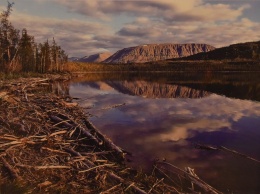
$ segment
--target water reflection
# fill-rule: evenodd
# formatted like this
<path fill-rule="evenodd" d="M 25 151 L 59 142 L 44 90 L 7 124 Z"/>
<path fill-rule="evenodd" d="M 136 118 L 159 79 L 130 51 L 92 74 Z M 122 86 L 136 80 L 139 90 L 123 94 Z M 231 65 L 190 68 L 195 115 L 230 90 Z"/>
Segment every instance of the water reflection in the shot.
<path fill-rule="evenodd" d="M 259 140 L 260 134 L 260 103 L 254 101 L 229 98 L 195 88 L 183 86 L 143 81 L 107 81 L 105 82 L 84 82 L 71 84 L 70 89 L 70 94 L 74 97 L 81 97 L 80 104 L 84 107 L 92 107 L 89 111 L 95 116 L 91 119 L 98 128 L 113 140 L 116 144 L 133 153 L 133 161 L 132 165 L 137 166 L 142 165 L 142 168 L 149 169 L 152 163 L 155 158 L 166 158 L 166 160 L 182 168 L 189 166 L 195 169 L 198 175 L 204 178 L 212 185 L 225 192 L 230 191 L 242 193 L 256 193 L 260 191 L 259 185 L 260 177 L 260 167 L 245 159 L 217 151 L 210 152 L 194 149 L 193 144 L 197 142 L 205 144 L 220 145 L 234 149 L 251 156 L 260 159 L 260 144 Z M 104 109 L 115 104 L 123 104 L 127 105 L 116 108 Z"/>
<path fill-rule="evenodd" d="M 118 91 L 124 94 L 127 94 L 136 96 L 140 96 L 150 98 L 201 98 L 209 95 L 210 93 L 203 90 L 198 90 L 191 88 L 183 86 L 177 85 L 165 84 L 153 82 L 141 81 L 108 81 L 107 84 Z"/>

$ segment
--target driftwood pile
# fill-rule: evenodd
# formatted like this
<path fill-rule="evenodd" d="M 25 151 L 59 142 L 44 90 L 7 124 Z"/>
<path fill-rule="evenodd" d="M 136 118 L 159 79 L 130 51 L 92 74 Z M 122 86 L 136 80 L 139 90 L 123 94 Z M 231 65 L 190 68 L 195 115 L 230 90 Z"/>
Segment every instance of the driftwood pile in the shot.
<path fill-rule="evenodd" d="M 170 168 L 174 169 L 175 179 L 186 179 L 180 183 L 172 183 L 173 178 L 168 175 L 165 171 L 169 167 L 163 168 L 169 164 L 159 162 L 155 165 L 154 172 L 149 176 L 131 169 L 124 164 L 125 160 L 125 152 L 114 144 L 97 130 L 87 119 L 87 114 L 76 105 L 66 91 L 59 95 L 55 94 L 52 89 L 57 83 L 51 78 L 26 78 L 13 81 L 2 81 L 0 87 L 0 193 L 118 193 L 196 193 L 195 190 L 210 193 L 219 193 L 199 179 L 191 169 L 183 171 L 172 166 Z"/>

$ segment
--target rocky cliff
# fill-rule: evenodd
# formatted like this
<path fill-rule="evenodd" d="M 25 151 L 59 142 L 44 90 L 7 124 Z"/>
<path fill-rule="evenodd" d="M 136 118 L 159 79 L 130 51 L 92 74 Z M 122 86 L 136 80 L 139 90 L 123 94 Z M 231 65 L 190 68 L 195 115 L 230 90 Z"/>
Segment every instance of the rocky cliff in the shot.
<path fill-rule="evenodd" d="M 102 53 L 94 54 L 92 55 L 83 57 L 78 59 L 77 61 L 82 62 L 101 62 L 105 60 L 111 56 L 112 54 L 109 52 L 106 52 Z"/>
<path fill-rule="evenodd" d="M 140 63 L 154 61 L 163 60 L 172 58 L 176 58 L 188 56 L 202 52 L 207 52 L 215 49 L 214 47 L 206 44 L 150 44 L 146 45 L 142 45 L 134 47 L 125 48 L 116 52 L 116 53 L 111 56 L 104 61 L 106 63 Z"/>
<path fill-rule="evenodd" d="M 148 98 L 200 98 L 205 97 L 211 94 L 210 92 L 195 89 L 183 86 L 177 85 L 165 84 L 157 83 L 142 81 L 130 81 L 132 82 L 124 81 L 119 81 L 115 82 L 111 81 L 110 82 L 106 82 L 107 84 L 116 90 L 122 93 L 132 95 L 138 96 L 142 96 Z"/>

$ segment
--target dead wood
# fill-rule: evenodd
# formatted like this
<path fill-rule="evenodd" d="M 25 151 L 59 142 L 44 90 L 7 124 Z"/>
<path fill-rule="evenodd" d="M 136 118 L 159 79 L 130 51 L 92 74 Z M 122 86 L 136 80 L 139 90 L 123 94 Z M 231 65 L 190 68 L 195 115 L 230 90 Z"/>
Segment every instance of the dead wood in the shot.
<path fill-rule="evenodd" d="M 85 135 L 96 142 L 96 143 L 100 145 L 103 143 L 100 141 L 88 131 L 78 124 L 71 120 L 66 116 L 62 115 L 67 120 L 64 120 L 61 118 L 57 116 L 50 115 L 49 117 L 55 122 L 57 123 L 53 126 L 60 125 L 66 128 L 71 129 L 75 127 L 76 128 L 77 128 Z"/>
<path fill-rule="evenodd" d="M 165 162 L 163 162 L 157 161 L 156 164 L 166 165 L 168 170 L 174 173 L 183 177 L 184 178 L 188 178 L 192 183 L 196 185 L 200 188 L 203 189 L 204 192 L 209 193 L 216 194 L 220 194 L 223 193 L 217 190 L 211 186 L 209 185 L 198 177 L 195 173 L 193 169 L 187 168 L 187 171 L 185 171 L 177 167 L 172 164 Z"/>
<path fill-rule="evenodd" d="M 260 161 L 256 159 L 245 154 L 239 152 L 235 150 L 230 149 L 223 146 L 217 146 L 219 147 L 214 146 L 199 144 L 195 144 L 195 148 L 199 149 L 212 150 L 225 151 L 225 152 L 233 154 L 244 158 L 248 159 L 257 163 L 260 163 Z"/>
<path fill-rule="evenodd" d="M 120 193 L 139 193 L 143 194 L 147 193 L 181 193 L 182 188 L 166 184 L 163 179 L 159 179 L 153 175 L 148 175 L 132 170 L 126 166 L 124 157 L 127 152 L 116 145 L 96 128 L 92 123 L 88 121 L 88 114 L 74 103 L 68 92 L 68 82 L 63 82 L 55 83 L 55 79 L 60 79 L 60 76 L 46 76 L 46 78 L 23 78 L 1 83 L 0 102 L 0 184 L 12 184 L 13 179 L 19 180 L 23 180 L 22 186 L 28 187 L 28 193 Z M 57 91 L 57 85 L 65 91 Z M 124 104 L 112 106 L 111 108 L 115 108 Z"/>
<path fill-rule="evenodd" d="M 219 150 L 221 150 L 234 154 L 250 160 L 256 162 L 260 164 L 260 161 L 247 155 L 241 153 L 234 150 L 229 149 L 223 146 L 221 146 L 220 145 Z"/>
<path fill-rule="evenodd" d="M 131 183 L 129 184 L 128 182 L 128 187 L 131 187 L 137 192 L 135 193 L 146 194 L 148 193 L 146 192 L 137 186 L 136 187 L 135 183 Z M 115 179 L 121 183 L 125 183 L 125 180 L 112 172 L 108 172 L 108 174 L 110 177 Z"/>
<path fill-rule="evenodd" d="M 22 179 L 18 174 L 18 171 L 13 167 L 2 157 L 0 158 L 3 163 L 3 164 L 9 172 L 13 179 L 19 180 L 23 180 Z"/>
<path fill-rule="evenodd" d="M 85 124 L 88 128 L 90 130 L 94 131 L 96 136 L 100 137 L 98 138 L 100 139 L 104 142 L 105 146 L 111 147 L 109 148 L 113 150 L 114 150 L 122 156 L 123 159 L 126 152 L 121 149 L 121 148 L 117 146 L 108 138 L 103 135 L 91 122 L 85 119 L 83 119 Z"/>

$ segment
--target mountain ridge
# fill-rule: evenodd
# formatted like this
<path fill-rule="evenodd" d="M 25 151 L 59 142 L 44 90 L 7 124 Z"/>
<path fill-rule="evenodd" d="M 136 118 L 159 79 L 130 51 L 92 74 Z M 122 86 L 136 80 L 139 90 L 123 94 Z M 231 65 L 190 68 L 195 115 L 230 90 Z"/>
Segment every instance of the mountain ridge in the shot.
<path fill-rule="evenodd" d="M 84 62 L 91 63 L 89 62 L 99 63 L 105 60 L 113 54 L 109 52 L 101 52 L 103 53 L 98 53 L 87 56 L 81 57 L 70 57 L 69 60 L 71 61 Z"/>
<path fill-rule="evenodd" d="M 216 48 L 212 46 L 207 44 L 192 43 L 186 44 L 162 43 L 164 44 L 147 44 L 130 47 L 119 50 L 114 54 L 110 56 L 110 57 L 103 61 L 105 63 L 142 63 L 154 61 L 164 60 L 172 58 L 176 58 L 188 56 L 202 52 L 207 52 L 215 49 Z"/>

